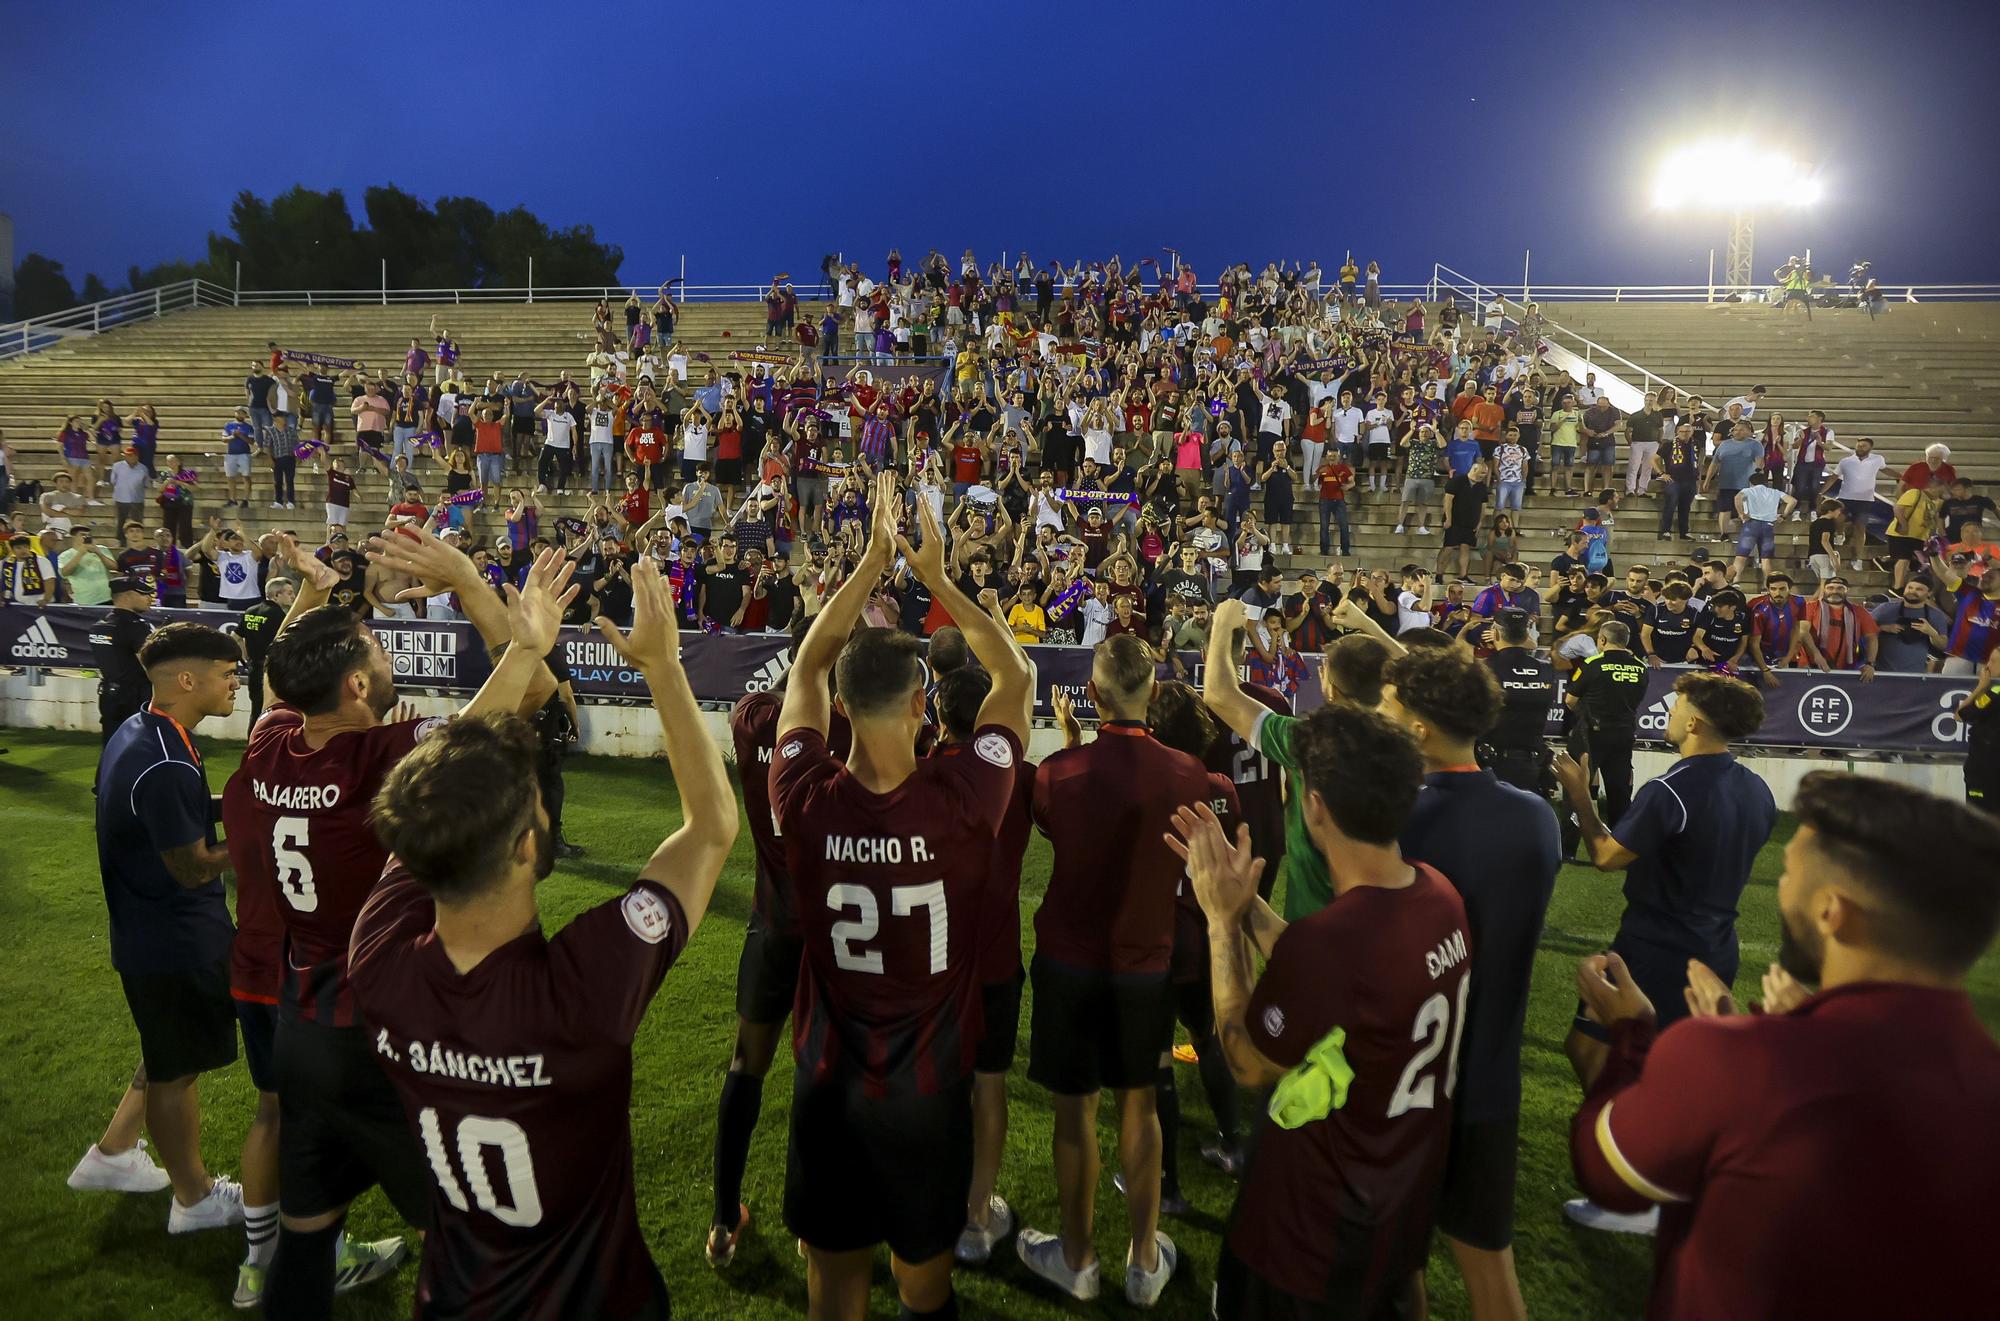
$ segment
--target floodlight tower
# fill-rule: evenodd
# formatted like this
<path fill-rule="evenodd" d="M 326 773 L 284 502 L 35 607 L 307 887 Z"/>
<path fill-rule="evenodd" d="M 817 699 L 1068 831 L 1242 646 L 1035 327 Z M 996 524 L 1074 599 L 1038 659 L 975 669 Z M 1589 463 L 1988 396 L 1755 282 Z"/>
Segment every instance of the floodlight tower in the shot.
<path fill-rule="evenodd" d="M 1731 212 L 1725 259 L 1724 283 L 1736 290 L 1756 283 L 1754 257 L 1755 213 L 1739 209 Z"/>

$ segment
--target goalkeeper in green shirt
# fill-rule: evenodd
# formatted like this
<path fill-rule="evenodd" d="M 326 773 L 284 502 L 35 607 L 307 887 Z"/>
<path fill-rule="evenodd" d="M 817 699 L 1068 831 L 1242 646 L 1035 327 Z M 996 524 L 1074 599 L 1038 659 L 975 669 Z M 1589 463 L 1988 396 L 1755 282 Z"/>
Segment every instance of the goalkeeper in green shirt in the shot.
<path fill-rule="evenodd" d="M 1331 901 L 1333 890 L 1325 859 L 1312 841 L 1303 816 L 1303 794 L 1293 736 L 1304 717 L 1276 714 L 1243 690 L 1241 675 L 1246 617 L 1242 601 L 1231 599 L 1219 603 L 1213 615 L 1204 672 L 1203 699 L 1217 717 L 1285 772 L 1285 848 L 1279 871 L 1283 917 L 1290 922 L 1318 911 Z M 1372 710 L 1380 703 L 1383 667 L 1399 647 L 1387 637 L 1347 600 L 1333 613 L 1334 622 L 1357 630 L 1327 644 L 1321 669 L 1321 686 L 1327 702 L 1341 701 Z"/>

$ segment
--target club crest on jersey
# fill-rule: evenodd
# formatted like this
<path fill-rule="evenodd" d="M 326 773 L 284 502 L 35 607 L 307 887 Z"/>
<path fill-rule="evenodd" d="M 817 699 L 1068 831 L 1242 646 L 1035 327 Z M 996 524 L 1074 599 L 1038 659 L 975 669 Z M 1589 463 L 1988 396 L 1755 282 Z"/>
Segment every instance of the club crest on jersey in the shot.
<path fill-rule="evenodd" d="M 1273 1038 L 1281 1036 L 1285 1025 L 1285 1017 L 1281 1008 L 1275 1004 L 1267 1006 L 1262 1016 L 1262 1023 L 1267 1035 Z"/>
<path fill-rule="evenodd" d="M 783 757 L 788 760 L 797 756 L 801 750 L 802 744 L 796 740 L 784 745 L 780 750 Z"/>
<path fill-rule="evenodd" d="M 621 905 L 622 913 L 628 926 L 637 937 L 650 944 L 658 944 L 670 933 L 672 922 L 670 910 L 661 898 L 649 889 L 639 888 L 627 893 Z"/>
<path fill-rule="evenodd" d="M 991 764 L 1001 768 L 1007 768 L 1013 765 L 1014 759 L 1011 747 L 1004 736 L 992 733 L 979 736 L 974 742 L 974 751 L 977 756 Z"/>
<path fill-rule="evenodd" d="M 413 735 L 414 741 L 420 742 L 442 729 L 449 723 L 449 717 L 430 717 L 422 720 L 418 723 Z"/>

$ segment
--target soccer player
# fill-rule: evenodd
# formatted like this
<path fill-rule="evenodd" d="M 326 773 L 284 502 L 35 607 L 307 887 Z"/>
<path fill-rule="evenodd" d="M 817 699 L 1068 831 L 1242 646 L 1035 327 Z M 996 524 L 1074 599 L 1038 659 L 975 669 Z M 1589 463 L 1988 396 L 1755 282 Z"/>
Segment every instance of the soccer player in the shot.
<path fill-rule="evenodd" d="M 749 1150 L 761 1108 L 763 1082 L 773 1059 L 796 994 L 802 948 L 792 904 L 792 887 L 768 792 L 784 686 L 783 680 L 776 688 L 742 697 L 731 712 L 730 727 L 756 861 L 752 909 L 745 931 L 736 984 L 737 1030 L 719 1102 L 714 1153 L 714 1216 L 703 1247 L 709 1266 L 721 1269 L 731 1264 L 750 1216 L 741 1191 Z M 850 734 L 846 719 L 836 712 L 830 721 L 829 746 L 836 758 L 847 755 Z"/>
<path fill-rule="evenodd" d="M 1197 753 L 1211 772 L 1222 774 L 1234 784 L 1243 818 L 1250 826 L 1253 850 L 1266 864 L 1262 882 L 1263 896 L 1267 899 L 1281 869 L 1285 848 L 1285 810 L 1282 783 L 1269 757 L 1259 750 L 1251 739 L 1223 725 L 1207 750 Z M 1281 714 L 1291 714 L 1293 704 L 1283 695 L 1266 685 L 1252 682 L 1239 682 L 1238 689 L 1262 707 Z M 1240 677 L 1248 642 L 1248 629 L 1235 633 L 1231 654 Z"/>
<path fill-rule="evenodd" d="M 207 717 L 225 717 L 234 707 L 239 650 L 231 637 L 205 625 L 179 622 L 154 631 L 140 647 L 138 660 L 152 691 L 146 708 L 126 718 L 106 742 L 96 780 L 98 857 L 109 918 L 109 948 L 139 1037 L 142 1066 L 118 1112 L 127 1116 L 135 1091 L 166 1178 L 136 1142 L 136 1122 L 127 1121 L 131 1145 L 108 1155 L 95 1145 L 69 1177 L 72 1189 L 142 1192 L 172 1186 L 168 1233 L 179 1235 L 243 1222 L 242 1188 L 225 1176 L 211 1176 L 200 1157 L 199 1075 L 229 1065 L 236 1057 L 235 1023 L 227 992 L 227 956 L 232 927 L 220 876 L 229 858 L 217 841 L 205 768 L 191 734 Z"/>
<path fill-rule="evenodd" d="M 1888 780 L 1818 771 L 1804 777 L 1792 802 L 1799 828 L 1787 845 L 1777 895 L 1782 927 L 1779 961 L 1766 976 L 1766 1013 L 1734 1017 L 1726 982 L 1695 966 L 1684 996 L 1700 1017 L 1657 1032 L 1654 1002 L 1616 952 L 1583 960 L 1577 984 L 1592 1017 L 1610 1029 L 1612 1054 L 1587 1080 L 1588 1093 L 1571 1126 L 1571 1157 L 1580 1184 L 1603 1206 L 1661 1209 L 1650 1318 L 1742 1316 L 1946 1316 L 1978 1312 L 1991 1291 L 1991 1189 L 2000 1169 L 1992 1119 L 2000 1110 L 2000 1055 L 1965 990 L 1966 975 L 2000 931 L 2000 895 L 1992 862 L 2000 853 L 2000 824 L 1966 807 Z"/>
<path fill-rule="evenodd" d="M 996 1190 L 1008 1123 L 1006 1083 L 1017 1050 L 1022 988 L 1025 978 L 1020 956 L 1019 880 L 1032 828 L 1032 800 L 1036 766 L 1023 757 L 1016 765 L 1011 796 L 997 832 L 979 957 L 983 1029 L 973 1071 L 974 1156 L 966 1222 L 953 1252 L 960 1263 L 976 1266 L 989 1260 L 994 1245 L 1005 1238 L 1014 1225 L 1013 1211 Z M 933 756 L 966 756 L 972 749 L 980 711 L 992 687 L 992 678 L 981 667 L 963 664 L 938 678 L 930 702 L 941 724 L 941 737 Z"/>
<path fill-rule="evenodd" d="M 630 1127 L 633 1037 L 666 974 L 699 926 L 738 829 L 733 792 L 677 657 L 673 602 L 650 558 L 634 571 L 635 625 L 626 637 L 602 617 L 597 627 L 650 689 L 681 806 L 682 824 L 660 844 L 625 895 L 588 909 L 552 939 L 542 933 L 535 887 L 553 868 L 555 838 L 534 779 L 535 736 L 517 715 L 460 716 L 401 758 L 374 800 L 373 821 L 393 859 L 356 923 L 348 979 L 373 1031 L 371 1045 L 420 1131 L 434 1188 L 417 1292 L 417 1312 L 426 1317 L 665 1318 L 670 1304 L 637 1220 Z M 514 646 L 537 658 L 555 644 L 562 600 L 543 577 L 510 605 Z"/>
<path fill-rule="evenodd" d="M 805 951 L 794 1021 L 795 1070 L 784 1221 L 807 1247 L 811 1321 L 847 1321 L 865 1314 L 875 1244 L 887 1242 L 905 1315 L 951 1319 L 957 1311 L 950 1280 L 954 1246 L 964 1227 L 973 1153 L 971 1086 L 980 1034 L 980 949 L 995 836 L 1005 814 L 1028 729 L 1032 690 L 1028 663 L 1007 632 L 960 590 L 945 568 L 943 533 L 929 505 L 920 505 L 924 535 L 920 549 L 897 537 L 895 476 L 878 478 L 871 536 L 853 572 L 814 619 L 787 683 L 770 783 Z M 918 759 L 913 747 L 924 709 L 923 669 L 913 636 L 873 627 L 848 636 L 897 551 L 944 605 L 993 679 L 967 755 Z M 838 664 L 840 706 L 852 725 L 852 749 L 845 765 L 826 749 L 832 710 L 827 674 Z"/>
<path fill-rule="evenodd" d="M 1160 1053 L 1171 1046 L 1173 1006 L 1170 983 L 1176 892 L 1182 871 L 1163 839 L 1176 809 L 1212 797 L 1216 788 L 1198 757 L 1168 748 L 1150 736 L 1145 720 L 1156 682 L 1152 653 L 1137 636 L 1120 635 L 1096 647 L 1088 689 L 1101 717 L 1096 740 L 1050 754 L 1036 774 L 1034 820 L 1052 844 L 1053 870 L 1035 921 L 1037 945 L 1030 972 L 1034 993 L 1028 1077 L 1054 1094 L 1054 1167 L 1061 1212 L 1060 1235 L 1023 1227 L 1016 1250 L 1031 1270 L 1076 1299 L 1095 1298 L 1100 1272 L 1093 1245 L 1094 1197 L 1098 1177 L 1097 1112 L 1100 1090 L 1111 1089 L 1118 1116 L 1120 1156 L 1132 1234 L 1125 1265 L 1125 1295 L 1136 1306 L 1152 1306 L 1176 1266 L 1177 1246 L 1157 1228 L 1162 1163 L 1156 1097 Z"/>
<path fill-rule="evenodd" d="M 1546 800 L 1499 780 L 1474 762 L 1475 744 L 1499 719 L 1503 692 L 1491 671 L 1462 647 L 1418 648 L 1392 661 L 1385 671 L 1382 710 L 1416 736 L 1425 759 L 1425 785 L 1400 839 L 1403 857 L 1437 868 L 1463 899 L 1480 974 L 1468 998 L 1450 1151 L 1438 1204 L 1438 1222 L 1461 1272 L 1474 1320 L 1527 1317 L 1511 1247 L 1521 1096 L 1521 1048 L 1534 957 L 1561 858 L 1557 821 Z"/>
<path fill-rule="evenodd" d="M 1205 803 L 1177 814 L 1175 829 L 1209 927 L 1215 1016 L 1224 1051 L 1239 1084 L 1274 1088 L 1217 1265 L 1216 1315 L 1222 1320 L 1413 1315 L 1446 1158 L 1472 959 L 1464 905 L 1451 885 L 1427 865 L 1405 861 L 1396 844 L 1418 797 L 1424 765 L 1414 738 L 1380 714 L 1333 702 L 1299 721 L 1287 739 L 1298 755 L 1307 827 L 1338 888 L 1326 906 L 1288 926 L 1256 895 L 1260 863 L 1249 853 L 1246 829 L 1232 844 Z M 1269 959 L 1261 978 L 1252 977 L 1252 944 Z"/>
<path fill-rule="evenodd" d="M 282 948 L 246 949 L 239 943 L 237 958 L 284 968 L 275 1049 L 280 1112 L 280 1232 L 265 1284 L 266 1308 L 286 1317 L 325 1317 L 336 1287 L 351 1287 L 395 1269 L 405 1252 L 401 1239 L 356 1246 L 339 1233 L 349 1202 L 378 1182 L 405 1219 L 421 1228 L 427 1223 L 430 1181 L 425 1159 L 356 1010 L 345 974 L 354 921 L 384 865 L 387 852 L 368 825 L 369 805 L 393 766 L 442 721 L 383 721 L 395 704 L 394 674 L 383 646 L 350 609 L 325 605 L 328 578 L 309 572 L 286 626 L 267 650 L 266 677 L 276 701 L 260 721 L 224 794 L 224 817 L 240 893 L 263 889 L 282 920 Z M 373 553 L 379 561 L 422 580 L 410 596 L 456 591 L 495 660 L 494 671 L 466 708 L 468 714 L 533 711 L 553 688 L 540 654 L 508 648 L 508 611 L 465 555 L 428 532 L 389 533 Z M 562 592 L 569 574 L 556 552 L 546 552 L 529 575 L 531 590 Z M 289 544 L 283 552 L 297 564 L 307 553 Z"/>
<path fill-rule="evenodd" d="M 1588 793 L 1588 773 L 1566 754 L 1557 758 L 1556 771 L 1594 864 L 1602 871 L 1625 869 L 1625 906 L 1611 949 L 1659 1013 L 1662 1028 L 1687 1014 L 1680 992 L 1690 959 L 1699 961 L 1733 984 L 1739 962 L 1734 920 L 1754 859 L 1775 826 L 1777 810 L 1770 788 L 1756 773 L 1737 761 L 1729 748 L 1761 727 L 1765 708 L 1760 690 L 1741 680 L 1703 670 L 1679 676 L 1665 734 L 1681 758 L 1667 771 L 1642 786 L 1626 815 L 1611 829 L 1600 822 Z M 1604 1065 L 1606 1029 L 1579 1007 L 1564 1049 L 1580 1078 L 1592 1077 Z M 1565 1213 L 1579 1224 L 1621 1232 L 1653 1233 L 1656 1215 L 1626 1216 L 1577 1198 L 1565 1204 Z"/>
<path fill-rule="evenodd" d="M 1286 772 L 1284 854 L 1278 866 L 1285 890 L 1282 905 L 1289 921 L 1323 908 L 1333 892 L 1324 857 L 1318 853 L 1303 819 L 1303 787 L 1297 776 L 1298 763 L 1289 742 L 1298 718 L 1273 711 L 1246 693 L 1231 659 L 1243 646 L 1235 637 L 1244 630 L 1245 618 L 1240 601 L 1226 600 L 1217 605 L 1211 624 L 1202 691 L 1204 701 L 1223 724 Z M 1381 673 L 1395 643 L 1374 637 L 1347 635 L 1326 648 L 1321 682 L 1328 702 L 1343 701 L 1371 710 L 1381 701 Z M 1360 615 L 1349 609 L 1350 597 L 1336 610 L 1336 623 Z"/>

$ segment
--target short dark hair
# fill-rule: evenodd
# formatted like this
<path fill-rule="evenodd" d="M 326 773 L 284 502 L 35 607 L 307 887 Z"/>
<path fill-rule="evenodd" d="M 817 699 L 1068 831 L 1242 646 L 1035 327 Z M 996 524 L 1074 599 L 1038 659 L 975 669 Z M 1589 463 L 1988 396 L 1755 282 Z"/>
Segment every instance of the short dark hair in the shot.
<path fill-rule="evenodd" d="M 953 740 L 963 742 L 971 740 L 976 729 L 979 711 L 993 685 L 992 676 L 979 665 L 966 665 L 938 676 L 934 693 L 935 710 L 945 730 Z"/>
<path fill-rule="evenodd" d="M 1218 727 L 1199 694 L 1184 681 L 1162 681 L 1156 688 L 1148 712 L 1148 721 L 1155 739 L 1166 746 L 1200 758 L 1205 757 L 1218 732 Z"/>
<path fill-rule="evenodd" d="M 208 625 L 191 621 L 181 621 L 166 625 L 152 632 L 139 648 L 138 659 L 143 669 L 149 670 L 189 660 L 224 661 L 241 661 L 243 653 L 235 639 Z"/>
<path fill-rule="evenodd" d="M 1525 609 L 1514 607 L 1496 611 L 1495 626 L 1500 640 L 1508 646 L 1525 645 L 1530 635 L 1530 616 Z"/>
<path fill-rule="evenodd" d="M 1301 775 L 1308 790 L 1319 795 L 1336 826 L 1348 837 L 1366 843 L 1384 846 L 1397 840 L 1416 802 L 1424 773 L 1423 758 L 1414 737 L 1399 725 L 1376 712 L 1343 703 L 1330 703 L 1309 714 L 1296 728 L 1294 737 Z"/>
<path fill-rule="evenodd" d="M 897 629 L 871 627 L 858 630 L 846 642 L 836 663 L 835 674 L 842 703 L 852 716 L 865 717 L 880 714 L 904 699 L 922 682 L 923 666 L 916 637 Z"/>
<path fill-rule="evenodd" d="M 1324 651 L 1326 675 L 1342 699 L 1362 707 L 1371 709 L 1380 703 L 1384 668 L 1389 658 L 1389 650 L 1378 639 L 1356 633 L 1343 636 L 1328 644 Z"/>
<path fill-rule="evenodd" d="M 1108 639 L 1095 646 L 1092 665 L 1092 676 L 1111 699 L 1128 702 L 1140 696 L 1155 677 L 1156 669 L 1151 650 L 1136 634 L 1126 633 Z"/>
<path fill-rule="evenodd" d="M 1432 626 L 1418 626 L 1398 633 L 1395 640 L 1407 650 L 1450 648 L 1457 642 L 1451 634 Z"/>
<path fill-rule="evenodd" d="M 1471 741 L 1486 733 L 1498 719 L 1503 695 L 1495 675 L 1464 648 L 1454 646 L 1416 648 L 1390 661 L 1384 672 L 1385 683 L 1395 687 L 1398 702 L 1431 726 L 1458 740 Z"/>
<path fill-rule="evenodd" d="M 969 646 L 962 631 L 955 626 L 947 625 L 938 629 L 930 636 L 927 655 L 928 664 L 935 675 L 942 676 L 965 666 L 971 658 Z"/>
<path fill-rule="evenodd" d="M 375 797 L 369 820 L 378 838 L 434 897 L 449 902 L 467 899 L 493 883 L 523 831 L 532 827 L 538 794 L 535 766 L 540 746 L 531 724 L 517 715 L 455 718 L 419 742 L 394 768 Z"/>
<path fill-rule="evenodd" d="M 1729 742 L 1739 741 L 1761 728 L 1765 712 L 1763 695 L 1757 687 L 1737 678 L 1710 671 L 1692 671 L 1681 675 L 1675 682 L 1674 691 L 1681 700 L 1691 702 L 1709 724 Z"/>
<path fill-rule="evenodd" d="M 1961 804 L 1895 781 L 1840 772 L 1814 771 L 1801 778 L 1792 805 L 1800 826 L 1813 830 L 1812 844 L 1826 861 L 1858 883 L 1876 904 L 1869 933 L 1886 952 L 1953 974 L 1964 973 L 1992 943 L 2000 926 L 2000 878 L 1992 864 L 2000 854 L 2000 821 Z M 1921 848 L 1921 862 L 1912 855 L 1912 848 Z"/>
<path fill-rule="evenodd" d="M 328 604 L 306 611 L 272 641 L 265 657 L 265 674 L 272 692 L 281 700 L 299 709 L 305 715 L 325 714 L 338 706 L 340 687 L 349 674 L 368 665 L 370 652 L 361 621 L 351 608 Z"/>

